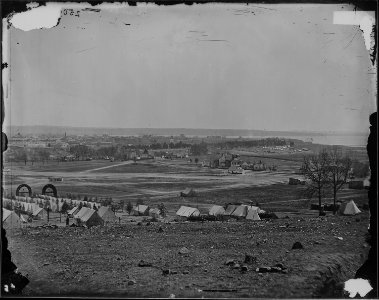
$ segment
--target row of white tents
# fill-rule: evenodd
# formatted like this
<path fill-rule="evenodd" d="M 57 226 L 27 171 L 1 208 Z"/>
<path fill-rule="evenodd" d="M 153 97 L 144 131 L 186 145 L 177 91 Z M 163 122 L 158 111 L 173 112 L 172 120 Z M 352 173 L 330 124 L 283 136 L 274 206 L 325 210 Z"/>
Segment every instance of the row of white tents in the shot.
<path fill-rule="evenodd" d="M 258 207 L 247 205 L 228 205 L 225 210 L 223 206 L 215 205 L 208 210 L 208 215 L 213 216 L 229 216 L 239 218 L 244 218 L 250 220 L 260 220 L 259 214 L 266 212 Z M 181 206 L 176 213 L 177 216 L 185 218 L 196 217 L 201 215 L 200 211 L 196 208 L 185 206 Z"/>
<path fill-rule="evenodd" d="M 64 202 L 77 206 L 81 203 L 91 207 L 92 208 L 96 207 L 97 208 L 101 207 L 101 203 L 90 202 L 88 201 L 75 200 L 67 198 L 57 198 L 49 196 L 43 195 L 38 195 L 38 198 L 34 198 L 26 197 L 16 196 L 16 200 L 10 199 L 3 199 L 3 203 L 11 203 L 12 207 L 27 203 L 34 204 L 32 203 L 37 204 L 41 202 L 44 207 L 47 203 L 49 205 L 50 209 L 54 212 L 59 212 L 61 209 Z M 41 197 L 44 196 L 44 198 Z"/>
<path fill-rule="evenodd" d="M 74 218 L 78 226 L 79 225 L 85 225 L 88 227 L 107 224 L 113 223 L 117 221 L 117 217 L 110 207 L 101 206 L 97 211 L 93 209 L 86 207 L 82 207 L 80 210 L 79 207 L 75 207 L 68 212 L 68 215 Z"/>

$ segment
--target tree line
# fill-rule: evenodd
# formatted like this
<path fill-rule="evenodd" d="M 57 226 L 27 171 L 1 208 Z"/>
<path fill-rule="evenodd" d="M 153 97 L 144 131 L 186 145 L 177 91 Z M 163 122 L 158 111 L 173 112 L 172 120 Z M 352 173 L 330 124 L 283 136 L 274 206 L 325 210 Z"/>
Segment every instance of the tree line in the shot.
<path fill-rule="evenodd" d="M 335 215 L 337 207 L 336 204 L 338 191 L 345 185 L 349 178 L 351 173 L 353 162 L 349 156 L 343 155 L 341 151 L 334 149 L 330 151 L 324 150 L 314 155 L 305 156 L 302 165 L 301 170 L 306 180 L 306 186 L 305 195 L 311 198 L 316 195 L 319 201 L 319 205 L 320 215 L 322 215 L 322 199 L 327 193 L 331 193 L 333 196 L 333 212 Z"/>

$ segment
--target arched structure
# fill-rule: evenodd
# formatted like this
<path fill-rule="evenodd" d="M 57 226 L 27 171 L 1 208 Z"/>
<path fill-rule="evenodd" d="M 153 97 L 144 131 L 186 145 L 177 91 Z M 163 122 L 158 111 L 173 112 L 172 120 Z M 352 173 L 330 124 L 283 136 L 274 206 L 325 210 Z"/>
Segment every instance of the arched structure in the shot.
<path fill-rule="evenodd" d="M 52 196 L 57 197 L 57 190 L 55 186 L 51 184 L 48 184 L 44 186 L 42 190 L 42 195 L 48 195 Z"/>
<path fill-rule="evenodd" d="M 18 186 L 16 190 L 16 196 L 25 196 L 32 197 L 32 190 L 30 186 L 26 184 L 22 184 Z"/>

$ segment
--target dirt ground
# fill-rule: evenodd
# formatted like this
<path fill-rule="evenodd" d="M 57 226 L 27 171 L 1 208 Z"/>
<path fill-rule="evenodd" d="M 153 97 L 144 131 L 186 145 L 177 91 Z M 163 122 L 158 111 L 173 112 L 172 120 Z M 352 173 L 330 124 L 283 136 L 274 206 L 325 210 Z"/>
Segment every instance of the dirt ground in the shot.
<path fill-rule="evenodd" d="M 169 223 L 160 222 L 140 225 L 136 222 L 124 222 L 120 225 L 88 229 L 71 227 L 45 228 L 30 228 L 16 229 L 8 233 L 13 259 L 21 272 L 29 274 L 30 283 L 23 293 L 27 296 L 80 296 L 169 297 L 172 293 L 176 297 L 233 298 L 240 297 L 289 298 L 334 297 L 341 291 L 333 283 L 353 278 L 355 272 L 364 260 L 368 247 L 364 240 L 368 222 L 368 212 L 356 216 L 293 216 L 288 219 L 280 219 L 267 221 L 197 222 Z M 224 265 L 230 259 L 243 263 L 246 252 L 258 258 L 255 264 L 246 264 L 248 269 L 244 273 L 240 268 Z M 255 271 L 257 267 L 274 265 L 281 262 L 287 269 L 286 273 L 261 273 Z M 292 246 L 298 240 L 305 248 L 292 250 Z M 185 246 L 190 253 L 180 255 L 179 250 Z M 148 266 L 138 266 L 142 259 Z M 170 270 L 171 274 L 163 275 L 164 270 Z"/>

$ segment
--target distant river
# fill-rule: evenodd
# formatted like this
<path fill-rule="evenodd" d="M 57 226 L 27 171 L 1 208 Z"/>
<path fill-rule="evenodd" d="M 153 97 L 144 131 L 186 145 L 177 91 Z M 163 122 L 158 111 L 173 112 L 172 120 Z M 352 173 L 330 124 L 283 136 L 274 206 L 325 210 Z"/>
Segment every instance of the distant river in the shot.
<path fill-rule="evenodd" d="M 368 133 L 367 136 L 363 135 L 323 135 L 301 136 L 271 136 L 246 136 L 246 138 L 252 138 L 256 139 L 269 138 L 275 137 L 287 139 L 296 139 L 301 140 L 305 142 L 311 142 L 315 144 L 332 145 L 338 145 L 356 147 L 366 147 L 367 143 Z M 238 138 L 238 136 L 226 136 L 229 138 Z"/>
<path fill-rule="evenodd" d="M 361 135 L 326 135 L 316 136 L 316 135 L 311 137 L 307 136 L 282 136 L 278 138 L 287 138 L 298 139 L 307 142 L 311 142 L 315 144 L 332 145 L 339 145 L 357 147 L 364 147 L 367 145 L 368 133 L 367 136 Z"/>

